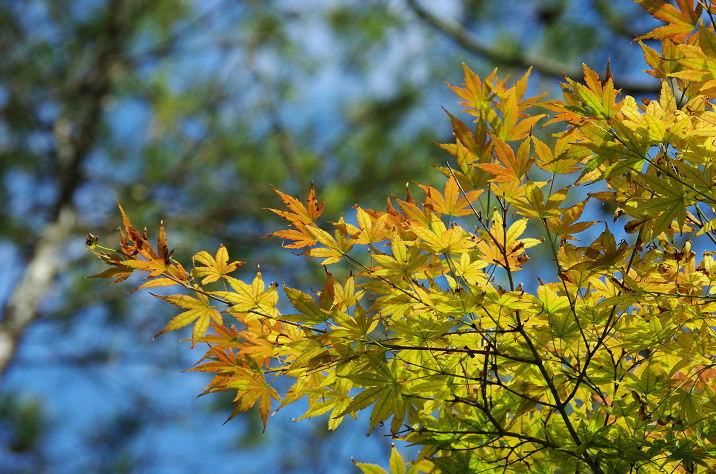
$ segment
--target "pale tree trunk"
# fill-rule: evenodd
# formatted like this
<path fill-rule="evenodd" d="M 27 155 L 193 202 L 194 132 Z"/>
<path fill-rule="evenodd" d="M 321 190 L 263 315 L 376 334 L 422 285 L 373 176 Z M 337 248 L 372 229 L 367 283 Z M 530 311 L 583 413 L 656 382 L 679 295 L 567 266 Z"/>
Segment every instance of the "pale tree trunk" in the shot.
<path fill-rule="evenodd" d="M 62 110 L 54 126 L 55 139 L 53 152 L 59 186 L 59 196 L 53 208 L 53 217 L 35 241 L 25 268 L 3 310 L 0 323 L 0 384 L 27 327 L 40 316 L 39 306 L 54 285 L 56 277 L 68 263 L 65 250 L 70 238 L 76 237 L 76 213 L 73 203 L 73 196 L 82 181 L 81 166 L 88 153 L 94 148 L 102 118 L 102 104 L 111 90 L 111 69 L 122 59 L 125 45 L 132 32 L 140 4 L 139 0 L 112 0 L 107 7 L 107 27 L 97 39 L 93 63 L 84 76 L 75 83 L 60 85 L 63 104 Z"/>

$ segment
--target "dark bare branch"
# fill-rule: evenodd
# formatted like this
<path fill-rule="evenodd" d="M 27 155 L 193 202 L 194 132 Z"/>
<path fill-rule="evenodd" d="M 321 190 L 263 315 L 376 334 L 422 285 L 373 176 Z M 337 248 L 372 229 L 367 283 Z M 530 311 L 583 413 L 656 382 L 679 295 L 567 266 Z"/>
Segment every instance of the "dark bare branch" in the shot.
<path fill-rule="evenodd" d="M 534 55 L 527 55 L 506 50 L 496 45 L 488 43 L 472 33 L 455 20 L 435 16 L 420 5 L 418 0 L 407 0 L 407 4 L 416 15 L 427 24 L 451 38 L 466 50 L 495 63 L 525 69 L 531 67 L 536 71 L 546 76 L 562 79 L 565 75 L 571 78 L 581 78 L 583 74 L 581 68 L 554 61 L 546 57 Z M 623 79 L 615 78 L 615 87 L 622 90 L 626 94 L 658 93 L 660 87 L 658 82 L 648 83 L 633 83 Z"/>

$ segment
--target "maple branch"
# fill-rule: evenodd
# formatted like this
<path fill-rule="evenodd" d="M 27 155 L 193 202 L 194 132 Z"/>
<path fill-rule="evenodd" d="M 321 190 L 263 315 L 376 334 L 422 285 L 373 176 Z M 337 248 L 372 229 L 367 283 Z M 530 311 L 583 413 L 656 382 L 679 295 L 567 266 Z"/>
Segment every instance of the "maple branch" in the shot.
<path fill-rule="evenodd" d="M 498 245 L 505 261 L 505 265 L 504 267 L 507 273 L 511 291 L 515 291 L 515 287 L 512 273 L 510 264 L 507 253 L 507 222 L 509 205 L 504 201 L 504 195 L 502 200 L 497 199 L 500 203 L 502 212 L 502 237 L 504 244 L 500 249 L 499 243 Z"/>
<path fill-rule="evenodd" d="M 504 429 L 494 417 L 488 408 L 473 400 L 460 397 L 455 397 L 453 401 L 462 403 L 473 406 L 483 412 L 488 419 L 498 431 L 497 435 L 516 438 L 521 440 L 566 452 L 574 456 L 576 455 L 568 451 L 562 447 L 546 440 L 519 433 L 515 433 Z M 484 434 L 492 434 L 492 432 L 470 431 L 461 431 L 457 434 L 465 433 Z M 443 432 L 435 430 L 429 430 L 430 432 L 441 433 Z M 456 433 L 453 431 L 446 431 L 445 433 Z"/>
<path fill-rule="evenodd" d="M 493 236 L 491 231 L 483 221 L 481 214 L 477 212 L 472 204 L 467 197 L 465 192 L 454 173 L 454 172 L 448 161 L 446 163 L 448 168 L 460 191 L 466 199 L 473 213 L 477 218 L 483 228 L 490 237 L 501 253 L 505 262 L 503 265 L 499 262 L 494 262 L 495 267 L 501 267 L 505 269 L 508 275 L 511 290 L 514 291 L 514 284 L 509 262 L 506 251 L 507 247 L 506 236 L 507 207 L 503 201 L 496 197 L 500 205 L 503 212 L 503 233 L 505 244 L 501 245 L 498 239 Z M 493 272 L 490 276 L 494 276 L 494 268 Z"/>
<path fill-rule="evenodd" d="M 401 292 L 410 298 L 421 304 L 425 305 L 427 307 L 429 305 L 423 301 L 420 297 L 416 295 L 414 290 L 412 293 L 404 289 L 399 287 L 385 277 L 381 275 L 374 275 L 374 269 L 368 267 L 351 256 L 344 252 L 341 253 L 344 259 L 358 268 L 362 268 L 362 269 L 370 274 L 372 278 L 377 278 L 390 286 L 394 289 Z"/>
<path fill-rule="evenodd" d="M 618 136 L 616 131 L 613 127 L 607 132 L 617 141 L 630 151 L 637 155 L 660 172 L 673 179 L 702 197 L 702 199 L 710 201 L 712 205 L 716 205 L 716 200 L 707 194 L 699 190 L 670 169 L 665 168 L 656 163 L 649 155 L 648 152 L 642 153 L 637 150 L 627 141 Z M 656 195 L 656 192 L 640 183 L 636 182 L 635 184 L 648 191 L 652 191 L 653 195 Z M 668 156 L 666 152 L 663 156 Z"/>
<path fill-rule="evenodd" d="M 698 205 L 697 202 L 694 206 L 698 215 L 699 221 L 694 220 L 691 216 L 687 216 L 687 219 L 694 224 L 699 226 L 702 230 L 705 225 L 704 221 L 705 215 Z M 704 232 L 712 242 L 712 243 L 716 244 L 716 239 L 711 231 Z"/>
<path fill-rule="evenodd" d="M 524 326 L 521 320 L 519 310 L 516 314 L 517 323 L 521 333 L 530 350 L 537 361 L 536 365 L 542 376 L 542 377 L 553 397 L 556 405 L 556 410 L 560 415 L 571 437 L 578 447 L 584 444 L 580 438 L 570 419 L 569 415 L 566 411 L 566 407 L 569 403 L 572 397 L 569 397 L 565 400 L 561 400 L 557 389 L 547 371 L 532 340 L 524 329 Z M 601 468 L 597 462 L 593 460 L 587 451 L 585 450 L 582 455 L 577 457 L 586 462 L 595 473 L 602 473 Z M 587 363 L 582 373 L 586 374 Z M 575 387 L 572 396 L 577 392 Z"/>
<path fill-rule="evenodd" d="M 227 306 L 228 307 L 234 307 L 236 304 L 226 299 L 216 295 L 211 292 L 205 290 L 199 285 L 194 286 L 175 277 L 169 273 L 166 272 L 161 275 L 166 277 L 185 287 L 189 290 L 203 295 Z M 248 314 L 253 314 L 264 318 L 271 319 L 282 322 L 282 323 L 292 325 L 300 328 L 305 329 L 302 324 L 271 316 L 254 309 L 243 311 Z M 310 330 L 321 333 L 326 333 L 327 331 L 317 328 L 311 326 Z M 158 296 L 151 293 L 154 296 Z"/>
<path fill-rule="evenodd" d="M 530 67 L 544 75 L 561 80 L 565 75 L 572 78 L 579 78 L 583 76 L 583 72 L 580 68 L 554 61 L 545 57 L 534 55 L 527 55 L 507 50 L 496 45 L 487 43 L 472 33 L 455 20 L 434 15 L 420 5 L 418 0 L 407 0 L 407 4 L 414 13 L 427 24 L 456 42 L 465 49 L 492 62 L 518 68 L 526 69 Z M 643 94 L 647 93 L 654 94 L 660 90 L 660 82 L 651 84 L 635 83 L 622 79 L 614 81 L 615 87 L 630 95 Z"/>
<path fill-rule="evenodd" d="M 450 353 L 464 353 L 470 355 L 495 355 L 510 360 L 535 365 L 539 363 L 537 361 L 525 358 L 487 350 L 464 348 L 450 348 L 421 346 L 411 346 L 396 344 L 387 344 L 381 341 L 375 340 L 374 342 L 382 347 L 392 350 L 407 350 L 426 351 Z"/>
<path fill-rule="evenodd" d="M 564 289 L 565 295 L 569 302 L 571 313 L 578 328 L 583 341 L 587 349 L 589 348 L 589 341 L 583 329 L 576 311 L 576 300 L 578 295 L 578 291 L 573 300 L 568 290 L 566 281 L 566 276 L 560 265 L 557 251 L 555 247 L 557 235 L 555 235 L 555 241 L 552 240 L 552 234 L 549 229 L 549 228 L 546 218 L 541 218 L 540 221 L 544 228 L 550 243 L 549 247 L 552 252 L 553 261 L 554 261 L 557 268 L 557 275 Z"/>
<path fill-rule="evenodd" d="M 586 374 L 589 366 L 593 358 L 601 346 L 605 345 L 604 343 L 611 329 L 612 322 L 616 313 L 616 305 L 611 308 L 610 314 L 605 323 L 604 328 L 593 349 L 591 350 L 587 350 L 587 354 L 583 364 L 582 370 L 578 375 L 572 391 L 566 398 L 565 403 L 569 403 L 575 396 L 582 382 L 587 376 Z M 636 238 L 636 241 L 625 272 L 623 272 L 622 285 L 630 269 L 637 254 L 637 250 L 642 239 L 643 227 L 639 232 Z M 620 295 L 623 291 L 622 287 L 619 287 L 619 293 Z"/>

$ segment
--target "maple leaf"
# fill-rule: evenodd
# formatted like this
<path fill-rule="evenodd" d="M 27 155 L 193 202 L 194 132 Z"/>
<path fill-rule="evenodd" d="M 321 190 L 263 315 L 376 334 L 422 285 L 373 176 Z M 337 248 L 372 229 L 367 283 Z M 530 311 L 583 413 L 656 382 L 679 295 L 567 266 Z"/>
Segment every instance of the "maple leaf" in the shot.
<path fill-rule="evenodd" d="M 639 39 L 670 39 L 675 42 L 683 42 L 694 30 L 703 10 L 702 2 L 698 2 L 695 9 L 693 0 L 676 0 L 678 8 L 668 3 L 658 0 L 633 0 L 638 4 L 644 8 L 651 15 L 667 24 L 652 31 L 640 37 Z"/>
<path fill-rule="evenodd" d="M 292 306 L 301 314 L 291 315 L 284 315 L 284 318 L 293 321 L 314 325 L 319 325 L 327 322 L 329 318 L 329 313 L 319 307 L 313 298 L 309 295 L 299 290 L 287 287 L 284 287 L 284 291 L 291 302 Z"/>
<path fill-rule="evenodd" d="M 569 137 L 565 136 L 558 139 L 554 147 L 554 154 L 550 147 L 536 137 L 531 137 L 537 157 L 535 164 L 540 168 L 553 174 L 566 174 L 579 170 L 578 164 L 580 160 L 576 157 L 568 155 Z"/>
<path fill-rule="evenodd" d="M 356 219 L 358 227 L 346 223 L 348 232 L 356 238 L 355 243 L 362 245 L 370 245 L 387 240 L 392 232 L 393 224 L 390 213 L 380 213 L 377 218 L 373 216 L 360 207 L 356 205 Z"/>
<path fill-rule="evenodd" d="M 373 404 L 373 408 L 370 418 L 370 428 L 368 434 L 381 422 L 393 416 L 394 420 L 391 424 L 391 431 L 395 434 L 403 421 L 409 404 L 404 394 L 404 384 L 405 370 L 400 367 L 400 363 L 395 358 L 389 365 L 375 357 L 372 359 L 371 370 L 352 374 L 347 377 L 356 385 L 367 387 L 356 396 L 347 407 L 343 414 L 353 413 Z"/>
<path fill-rule="evenodd" d="M 403 279 L 408 280 L 416 270 L 422 267 L 425 262 L 429 259 L 429 255 L 421 253 L 418 247 L 407 248 L 403 242 L 397 238 L 394 238 L 391 244 L 393 256 L 385 255 L 374 255 L 373 258 L 380 266 L 372 272 L 373 275 L 391 277 L 397 280 Z"/>
<path fill-rule="evenodd" d="M 682 56 L 679 45 L 668 39 L 664 39 L 661 43 L 662 50 L 661 54 L 652 48 L 639 41 L 643 51 L 645 60 L 653 69 L 644 71 L 657 78 L 667 78 L 672 77 L 674 73 L 680 72 L 683 68 L 679 61 Z"/>
<path fill-rule="evenodd" d="M 274 318 L 280 315 L 275 305 L 278 303 L 277 284 L 271 284 L 266 290 L 259 266 L 256 275 L 250 285 L 238 279 L 228 276 L 223 277 L 226 279 L 233 291 L 214 291 L 210 294 L 226 301 L 231 305 L 228 312 L 233 313 L 249 313 L 245 320 L 249 320 L 264 317 Z"/>
<path fill-rule="evenodd" d="M 494 149 L 496 158 L 499 163 L 480 163 L 476 164 L 477 167 L 496 176 L 492 181 L 501 182 L 521 181 L 531 167 L 534 160 L 530 156 L 530 146 L 528 141 L 522 141 L 516 155 L 508 144 L 498 138 L 494 138 L 495 145 Z"/>
<path fill-rule="evenodd" d="M 239 333 L 240 341 L 236 343 L 233 347 L 239 350 L 240 355 L 252 360 L 261 367 L 268 367 L 270 360 L 276 356 L 279 337 L 281 335 L 282 323 L 277 321 L 272 327 L 270 322 L 262 321 L 255 319 L 248 320 L 244 319 L 244 324 L 248 327 Z"/>
<path fill-rule="evenodd" d="M 474 73 L 463 61 L 462 65 L 464 74 L 464 88 L 457 87 L 447 84 L 463 101 L 458 104 L 467 107 L 466 111 L 474 115 L 487 110 L 491 109 L 494 93 L 489 85 L 496 77 L 496 69 L 482 82 L 478 74 Z"/>
<path fill-rule="evenodd" d="M 459 227 L 454 227 L 447 230 L 442 222 L 437 221 L 430 228 L 420 225 L 413 225 L 409 229 L 417 235 L 421 240 L 418 245 L 424 249 L 437 254 L 459 254 L 473 249 L 475 245 L 471 235 Z"/>
<path fill-rule="evenodd" d="M 278 210 L 269 208 L 266 208 L 292 223 L 295 229 L 281 230 L 266 236 L 263 238 L 274 237 L 278 237 L 295 241 L 285 247 L 290 248 L 302 248 L 308 246 L 312 246 L 316 244 L 316 240 L 310 230 L 315 227 L 314 221 L 321 215 L 325 204 L 325 200 L 319 205 L 316 198 L 313 182 L 305 206 L 297 199 L 289 195 L 284 193 L 272 186 L 275 192 L 279 194 L 289 211 Z"/>
<path fill-rule="evenodd" d="M 476 122 L 475 133 L 471 133 L 464 124 L 454 117 L 450 115 L 453 125 L 454 134 L 458 137 L 462 136 L 463 140 L 458 139 L 454 144 L 440 144 L 439 146 L 456 157 L 459 171 L 446 167 L 436 167 L 447 177 L 454 175 L 464 188 L 472 190 L 479 189 L 488 182 L 489 174 L 473 166 L 474 162 L 487 163 L 492 161 L 492 150 L 493 144 L 486 125 L 483 121 Z"/>
<path fill-rule="evenodd" d="M 466 281 L 472 285 L 485 285 L 487 282 L 487 276 L 483 270 L 489 263 L 481 259 L 473 259 L 469 252 L 466 252 L 461 254 L 459 259 L 453 262 L 456 272 L 462 280 Z"/>
<path fill-rule="evenodd" d="M 173 318 L 162 331 L 156 334 L 154 338 L 171 331 L 177 330 L 190 324 L 196 320 L 192 333 L 192 348 L 197 343 L 204 334 L 209 326 L 209 322 L 213 321 L 217 324 L 222 324 L 221 314 L 211 305 L 206 295 L 199 293 L 196 298 L 186 295 L 173 295 L 169 296 L 153 295 L 174 305 L 188 310 Z"/>
<path fill-rule="evenodd" d="M 233 400 L 236 404 L 227 422 L 237 415 L 258 404 L 259 410 L 263 425 L 263 432 L 265 432 L 268 417 L 271 411 L 271 399 L 282 401 L 276 390 L 268 384 L 261 373 L 257 373 L 248 369 L 240 369 L 234 378 L 226 383 L 227 389 L 237 389 L 237 397 Z"/>
<path fill-rule="evenodd" d="M 200 338 L 200 342 L 204 342 L 210 345 L 210 347 L 214 347 L 223 351 L 235 345 L 239 339 L 239 333 L 233 325 L 229 327 L 222 324 L 209 323 L 210 328 L 214 330 L 216 334 L 206 334 Z M 207 358 L 213 353 L 210 350 L 203 358 Z"/>
<path fill-rule="evenodd" d="M 531 67 L 525 74 L 514 86 L 503 93 L 498 95 L 501 99 L 498 108 L 502 114 L 502 120 L 500 124 L 495 124 L 495 134 L 501 139 L 505 141 L 512 141 L 521 140 L 525 138 L 540 119 L 546 115 L 542 114 L 528 116 L 524 111 L 534 105 L 538 100 L 546 95 L 546 92 L 539 96 L 530 98 L 526 100 L 521 100 L 525 92 L 526 88 L 527 80 L 531 71 Z"/>
<path fill-rule="evenodd" d="M 144 283 L 138 287 L 131 291 L 132 292 L 147 288 L 164 287 L 172 286 L 182 284 L 175 279 L 167 277 L 156 277 L 148 280 Z"/>
<path fill-rule="evenodd" d="M 221 244 L 214 258 L 207 251 L 202 251 L 196 254 L 193 258 L 195 266 L 191 273 L 192 277 L 197 278 L 202 278 L 201 285 L 205 285 L 209 283 L 217 281 L 233 271 L 246 262 L 236 261 L 229 263 L 229 257 L 228 252 L 224 246 Z M 196 267 L 197 260 L 202 266 Z"/>
<path fill-rule="evenodd" d="M 474 211 L 470 206 L 485 189 L 474 190 L 469 192 L 463 196 L 454 178 L 450 176 L 445 185 L 444 193 L 441 193 L 434 188 L 429 186 L 419 185 L 425 192 L 427 196 L 425 206 L 430 205 L 434 211 L 441 215 L 462 216 L 474 213 Z"/>
<path fill-rule="evenodd" d="M 296 229 L 290 229 L 278 231 L 264 237 L 264 238 L 271 237 L 278 237 L 294 241 L 293 243 L 282 246 L 286 248 L 301 248 L 316 245 L 316 240 L 306 226 L 299 224 L 295 224 Z"/>
<path fill-rule="evenodd" d="M 655 236 L 660 234 L 670 225 L 675 216 L 680 229 L 685 221 L 687 204 L 683 187 L 680 181 L 668 178 L 666 179 L 660 179 L 646 174 L 641 177 L 659 196 L 651 198 L 637 207 L 635 212 L 654 217 L 653 232 Z"/>
<path fill-rule="evenodd" d="M 247 366 L 242 359 L 237 359 L 230 349 L 221 350 L 214 346 L 209 348 L 213 358 L 202 364 L 186 371 L 219 372 L 201 395 L 221 391 L 237 390 L 237 395 L 234 399 L 235 406 L 231 414 L 225 423 L 229 421 L 237 415 L 249 409 L 258 403 L 264 432 L 271 407 L 271 398 L 280 401 L 278 393 L 266 381 L 262 373 Z"/>
<path fill-rule="evenodd" d="M 549 195 L 545 203 L 543 194 L 540 188 L 540 183 L 528 182 L 524 187 L 525 199 L 520 198 L 508 197 L 509 202 L 514 205 L 519 214 L 529 217 L 535 217 L 541 219 L 548 219 L 557 217 L 561 215 L 563 210 L 558 207 L 563 202 L 566 197 L 569 187 L 564 188 Z"/>
<path fill-rule="evenodd" d="M 524 253 L 525 249 L 532 247 L 541 243 L 543 239 L 536 239 L 532 238 L 518 239 L 527 228 L 527 218 L 516 221 L 505 230 L 502 218 L 499 213 L 494 211 L 489 231 L 480 231 L 482 239 L 476 241 L 475 246 L 480 253 L 480 258 L 484 264 L 496 264 L 511 271 L 520 269 L 530 258 Z"/>
<path fill-rule="evenodd" d="M 149 273 L 147 280 L 162 276 L 167 277 L 153 282 L 148 282 L 136 289 L 157 286 L 167 286 L 178 283 L 184 283 L 188 282 L 188 276 L 181 264 L 172 261 L 172 251 L 168 251 L 167 239 L 163 223 L 161 220 L 157 241 L 157 252 L 152 248 L 147 239 L 147 230 L 145 229 L 143 234 L 139 234 L 132 226 L 121 205 L 117 202 L 128 237 L 132 244 L 129 243 L 122 232 L 120 240 L 121 250 L 126 259 L 120 263 L 124 266 Z M 138 259 L 137 255 L 143 256 L 145 260 Z M 172 284 L 168 282 L 174 280 Z"/>
<path fill-rule="evenodd" d="M 582 214 L 588 198 L 579 203 L 564 210 L 560 216 L 551 218 L 547 221 L 547 225 L 550 232 L 557 236 L 567 240 L 578 240 L 572 234 L 578 233 L 587 229 L 598 221 L 588 221 L 580 222 L 578 221 Z"/>
<path fill-rule="evenodd" d="M 418 223 L 422 225 L 429 226 L 431 221 L 431 214 L 430 209 L 422 209 L 412 200 L 405 201 L 395 198 L 398 204 L 405 216 L 406 223 Z"/>
<path fill-rule="evenodd" d="M 120 210 L 125 228 L 127 232 L 127 236 L 134 245 L 130 246 L 122 239 L 122 246 L 125 250 L 125 254 L 133 254 L 140 253 L 148 262 L 142 262 L 138 260 L 134 262 L 138 268 L 142 264 L 146 264 L 146 268 L 141 269 L 153 272 L 149 276 L 158 276 L 164 271 L 169 263 L 167 256 L 161 259 L 147 241 L 146 232 L 146 228 L 143 235 L 134 229 L 124 211 L 121 205 L 117 203 Z M 158 247 L 166 248 L 166 236 L 165 236 L 162 223 L 158 237 Z"/>
<path fill-rule="evenodd" d="M 216 391 L 225 390 L 226 375 L 233 374 L 241 364 L 241 360 L 236 358 L 235 354 L 231 348 L 221 348 L 217 345 L 210 346 L 205 356 L 199 361 L 195 367 L 184 370 L 187 372 L 195 371 L 204 372 L 218 372 L 219 374 L 213 379 L 211 384 L 205 387 L 206 393 Z"/>
<path fill-rule="evenodd" d="M 490 146 L 490 143 L 486 141 L 487 130 L 484 130 L 484 136 L 474 136 L 467 126 L 447 111 L 445 110 L 446 114 L 449 116 L 452 123 L 454 135 L 457 137 L 459 143 L 466 148 L 469 154 L 476 157 L 480 157 L 484 155 L 486 148 Z"/>
<path fill-rule="evenodd" d="M 691 87 L 696 88 L 700 94 L 712 94 L 716 88 L 716 39 L 714 39 L 713 26 L 708 30 L 702 26 L 699 31 L 698 40 L 698 44 L 694 45 L 688 44 L 678 45 L 678 49 L 682 56 L 679 60 L 680 69 L 671 73 L 670 76 L 694 82 Z"/>
<path fill-rule="evenodd" d="M 348 237 L 347 225 L 343 222 L 343 216 L 338 223 L 334 223 L 335 227 L 335 238 L 322 229 L 316 226 L 311 226 L 307 229 L 314 238 L 316 242 L 324 246 L 310 249 L 301 254 L 319 258 L 325 258 L 320 264 L 327 265 L 339 262 L 352 248 L 357 238 L 354 236 Z"/>
<path fill-rule="evenodd" d="M 280 196 L 288 211 L 278 210 L 269 208 L 267 209 L 277 214 L 295 225 L 308 225 L 314 223 L 317 218 L 321 215 L 325 204 L 325 200 L 319 205 L 316 198 L 314 186 L 312 182 L 310 192 L 305 206 L 297 199 L 289 195 L 284 193 L 272 186 L 273 190 Z"/>
<path fill-rule="evenodd" d="M 585 123 L 585 118 L 593 118 L 609 120 L 621 109 L 621 102 L 616 102 L 619 91 L 614 89 L 609 64 L 607 66 L 607 77 L 606 81 L 600 81 L 598 74 L 583 64 L 585 86 L 569 78 L 566 78 L 567 83 L 560 83 L 566 102 L 558 101 L 550 101 L 539 104 L 545 108 L 558 112 L 557 116 L 548 121 L 545 125 L 563 121 L 575 124 Z"/>
<path fill-rule="evenodd" d="M 353 460 L 353 463 L 365 474 L 418 474 L 422 472 L 431 472 L 433 469 L 433 464 L 426 460 L 408 464 L 405 463 L 393 444 L 389 462 L 389 473 L 376 464 L 363 463 Z"/>
<path fill-rule="evenodd" d="M 115 278 L 111 283 L 112 284 L 118 283 L 127 279 L 133 273 L 133 269 L 130 268 L 123 265 L 127 258 L 127 257 L 123 255 L 121 256 L 115 253 L 104 252 L 96 249 L 92 249 L 93 253 L 99 257 L 104 263 L 113 267 L 92 275 L 87 276 L 87 278 Z"/>

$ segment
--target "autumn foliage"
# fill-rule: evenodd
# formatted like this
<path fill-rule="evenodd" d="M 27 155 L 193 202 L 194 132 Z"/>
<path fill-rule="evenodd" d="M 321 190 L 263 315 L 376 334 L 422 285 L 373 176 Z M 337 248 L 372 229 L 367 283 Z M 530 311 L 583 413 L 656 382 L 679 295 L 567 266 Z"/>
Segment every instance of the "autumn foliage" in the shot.
<path fill-rule="evenodd" d="M 205 392 L 236 391 L 234 416 L 257 404 L 265 425 L 271 411 L 306 397 L 309 407 L 303 419 L 326 414 L 330 429 L 361 410 L 370 410 L 370 429 L 387 422 L 394 437 L 421 447 L 417 460 L 406 465 L 395 450 L 390 461 L 391 473 L 559 472 L 714 472 L 716 468 L 716 341 L 716 259 L 708 248 L 716 243 L 716 114 L 710 101 L 716 98 L 716 41 L 712 16 L 716 7 L 678 0 L 676 7 L 656 0 L 638 0 L 649 13 L 666 23 L 639 40 L 659 40 L 660 51 L 640 42 L 651 71 L 663 83 L 658 100 L 638 100 L 615 89 L 608 65 L 603 78 L 585 65 L 583 83 L 567 78 L 562 85 L 563 101 L 526 96 L 528 73 L 511 86 L 494 73 L 483 79 L 465 66 L 463 86 L 451 86 L 474 122 L 470 127 L 450 114 L 456 142 L 441 145 L 454 159 L 441 170 L 448 180 L 440 189 L 420 184 L 421 197 L 389 198 L 385 211 L 355 208 L 355 220 L 319 221 L 323 209 L 312 187 L 305 202 L 277 190 L 286 208 L 274 211 L 290 226 L 271 235 L 326 268 L 324 287 L 312 293 L 264 282 L 260 271 L 247 283 L 230 276 L 243 262 L 231 262 L 226 248 L 195 254 L 190 272 L 172 258 L 162 225 L 156 247 L 132 226 L 124 211 L 120 251 L 101 249 L 91 237 L 87 244 L 110 267 L 96 276 L 122 281 L 135 272 L 148 274 L 140 288 L 179 286 L 189 291 L 161 298 L 181 311 L 158 335 L 193 324 L 192 345 L 207 344 L 207 353 L 192 370 L 215 374 Z M 614 209 L 614 223 L 584 220 L 585 205 L 600 201 Z M 517 273 L 529 266 L 532 252 L 543 254 L 535 283 Z M 545 123 L 562 131 L 540 141 L 532 132 Z M 281 395 L 272 387 L 279 376 L 294 379 L 293 387 Z M 331 265 L 346 262 L 354 268 L 344 279 L 332 275 Z M 582 242 L 577 235 L 588 230 L 594 241 Z M 374 465 L 358 464 L 366 472 L 383 472 Z"/>

